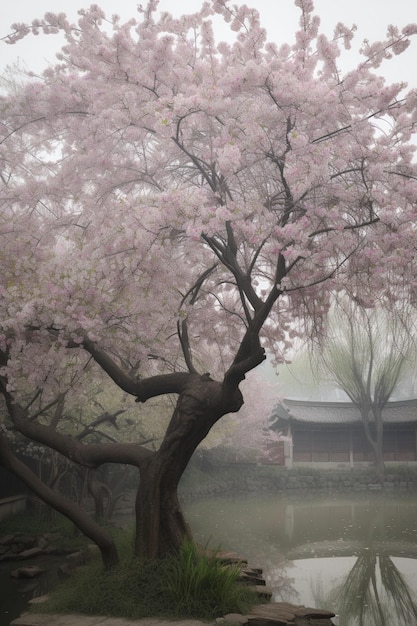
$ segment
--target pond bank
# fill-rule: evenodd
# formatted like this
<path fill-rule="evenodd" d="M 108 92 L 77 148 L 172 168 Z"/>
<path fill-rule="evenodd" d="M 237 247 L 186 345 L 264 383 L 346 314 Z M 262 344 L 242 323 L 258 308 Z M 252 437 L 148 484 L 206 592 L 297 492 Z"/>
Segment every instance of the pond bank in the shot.
<path fill-rule="evenodd" d="M 290 469 L 272 465 L 238 464 L 231 465 L 217 466 L 203 472 L 198 466 L 191 466 L 187 471 L 180 484 L 180 494 L 183 501 L 191 500 L 229 493 L 239 494 L 256 493 L 285 494 L 299 494 L 313 492 L 330 494 L 380 492 L 384 491 L 393 492 L 417 492 L 417 469 L 412 467 L 399 467 L 387 469 L 384 481 L 379 483 L 376 476 L 372 469 L 358 469 L 324 470 L 307 467 Z"/>
<path fill-rule="evenodd" d="M 241 584 L 250 586 L 258 597 L 259 602 L 246 614 L 231 613 L 210 621 L 217 626 L 306 626 L 312 622 L 321 626 L 333 626 L 332 618 L 336 615 L 331 611 L 313 608 L 298 604 L 297 605 L 286 602 L 271 602 L 272 592 L 266 585 L 262 569 L 249 567 L 247 560 L 232 552 L 219 552 L 216 557 L 225 565 L 234 565 L 240 568 L 239 580 Z M 53 614 L 38 614 L 25 613 L 11 622 L 11 626 L 93 626 L 100 624 L 107 626 L 126 626 L 130 624 L 140 626 L 149 626 L 150 622 L 160 626 L 168 621 L 156 618 L 128 621 L 124 619 L 100 616 Z M 179 620 L 173 619 L 167 623 L 171 624 L 196 626 L 205 622 L 192 620 Z M 43 596 L 32 600 L 29 604 L 37 604 L 41 606 L 47 596 Z"/>

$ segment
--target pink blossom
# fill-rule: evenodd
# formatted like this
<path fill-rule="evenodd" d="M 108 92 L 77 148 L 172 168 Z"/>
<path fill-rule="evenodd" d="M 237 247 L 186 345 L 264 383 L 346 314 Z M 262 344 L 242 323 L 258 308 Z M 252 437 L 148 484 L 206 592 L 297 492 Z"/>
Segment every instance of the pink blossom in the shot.
<path fill-rule="evenodd" d="M 414 138 L 417 126 L 417 92 L 404 93 L 404 84 L 386 84 L 376 69 L 387 57 L 401 53 L 417 30 L 417 26 L 390 27 L 384 40 L 364 43 L 361 63 L 344 75 L 337 66 L 341 53 L 350 47 L 355 30 L 338 23 L 333 37 L 323 35 L 312 0 L 297 0 L 301 24 L 292 43 L 267 42 L 256 10 L 216 0 L 187 16 L 156 15 L 157 2 L 150 2 L 125 24 L 114 15 L 109 30 L 103 10 L 96 6 L 80 11 L 78 25 L 69 24 L 65 16 L 51 13 L 29 25 L 15 24 L 10 43 L 34 31 L 42 36 L 59 30 L 67 39 L 57 65 L 2 96 L 2 211 L 0 219 L 2 336 L 11 338 L 9 372 L 11 387 L 21 393 L 30 371 L 33 386 L 41 380 L 69 379 L 67 367 L 85 381 L 90 376 L 82 346 L 87 337 L 125 365 L 141 358 L 141 374 L 187 368 L 183 352 L 186 341 L 178 342 L 178 321 L 187 319 L 189 351 L 220 380 L 234 359 L 248 326 L 265 317 L 260 333 L 262 344 L 283 361 L 294 339 L 326 318 L 331 293 L 353 284 L 368 302 L 392 298 L 392 284 L 401 283 L 408 298 L 416 300 L 415 257 L 417 175 Z M 233 32 L 229 43 L 218 43 L 209 20 L 215 15 Z M 146 358 L 150 354 L 159 356 L 157 365 Z"/>

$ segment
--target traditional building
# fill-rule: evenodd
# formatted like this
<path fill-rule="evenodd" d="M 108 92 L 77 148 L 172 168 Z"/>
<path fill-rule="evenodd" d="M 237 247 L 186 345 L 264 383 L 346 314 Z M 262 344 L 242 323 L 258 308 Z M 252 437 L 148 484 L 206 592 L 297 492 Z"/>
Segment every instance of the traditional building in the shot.
<path fill-rule="evenodd" d="M 374 459 L 371 448 L 366 438 L 359 410 L 351 402 L 320 402 L 286 399 L 275 407 L 271 420 L 275 431 L 280 433 L 280 458 L 282 463 L 289 467 L 300 465 L 312 464 L 317 467 L 336 467 L 368 465 L 373 463 Z M 384 462 L 417 464 L 417 399 L 412 400 L 388 402 L 383 411 L 384 431 L 383 448 Z"/>

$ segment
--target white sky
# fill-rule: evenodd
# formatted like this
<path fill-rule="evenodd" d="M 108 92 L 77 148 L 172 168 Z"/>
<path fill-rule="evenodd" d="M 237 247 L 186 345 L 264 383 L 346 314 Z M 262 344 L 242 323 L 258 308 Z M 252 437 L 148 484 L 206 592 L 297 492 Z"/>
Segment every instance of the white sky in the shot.
<path fill-rule="evenodd" d="M 384 38 L 387 24 L 394 24 L 401 27 L 412 22 L 417 22 L 417 0 L 314 0 L 316 13 L 320 15 L 323 30 L 328 34 L 332 33 L 334 25 L 340 21 L 349 26 L 357 24 L 356 47 L 366 38 L 372 41 Z M 0 12 L 0 38 L 8 35 L 12 22 L 29 22 L 33 19 L 41 17 L 48 11 L 65 13 L 73 20 L 77 19 L 76 12 L 81 7 L 88 7 L 93 0 L 3 0 Z M 29 36 L 11 47 L 0 41 L 0 70 L 20 59 L 29 69 L 38 72 L 45 66 L 46 60 L 53 62 L 55 52 L 63 42 L 56 36 Z M 269 38 L 279 43 L 292 42 L 293 34 L 298 27 L 299 10 L 294 6 L 293 0 L 246 0 L 246 4 L 257 9 L 261 16 L 262 24 L 267 27 Z M 394 58 L 392 62 L 384 65 L 382 71 L 390 81 L 406 81 L 412 86 L 417 86 L 417 37 L 404 55 Z M 114 12 L 127 19 L 136 15 L 137 0 L 95 0 L 110 17 Z M 160 9 L 177 14 L 193 12 L 201 6 L 202 0 L 160 0 Z M 346 59 L 345 63 L 350 67 L 355 63 Z M 242 0 L 233 0 L 234 3 L 243 4 Z M 146 0 L 140 0 L 141 4 L 146 4 Z M 224 37 L 219 32 L 219 39 Z"/>

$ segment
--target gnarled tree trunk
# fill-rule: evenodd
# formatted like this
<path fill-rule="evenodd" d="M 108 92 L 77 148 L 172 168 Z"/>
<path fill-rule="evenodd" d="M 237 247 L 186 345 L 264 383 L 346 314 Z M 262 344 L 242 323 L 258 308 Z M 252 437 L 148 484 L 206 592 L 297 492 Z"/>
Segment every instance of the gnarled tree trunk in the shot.
<path fill-rule="evenodd" d="M 193 453 L 215 423 L 226 413 L 238 410 L 242 403 L 242 395 L 237 387 L 227 389 L 224 384 L 214 381 L 207 376 L 192 377 L 190 383 L 180 395 L 170 423 L 160 449 L 156 452 L 141 465 L 140 482 L 136 499 L 136 553 L 147 558 L 156 558 L 178 548 L 186 537 L 191 538 L 190 530 L 181 511 L 177 490 L 180 479 Z"/>

